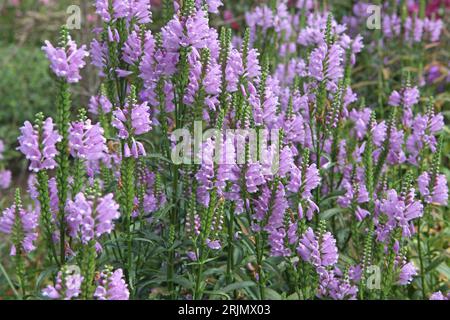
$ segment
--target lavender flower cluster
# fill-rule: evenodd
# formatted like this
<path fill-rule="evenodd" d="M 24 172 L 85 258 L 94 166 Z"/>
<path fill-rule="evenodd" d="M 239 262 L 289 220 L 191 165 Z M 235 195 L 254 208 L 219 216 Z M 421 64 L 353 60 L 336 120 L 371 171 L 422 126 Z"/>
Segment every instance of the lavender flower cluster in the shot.
<path fill-rule="evenodd" d="M 19 197 L 0 217 L 0 231 L 11 236 L 13 254 L 28 255 L 40 243 L 48 250 L 48 263 L 60 269 L 41 295 L 53 299 L 127 299 L 152 294 L 163 286 L 168 297 L 203 299 L 211 286 L 224 286 L 243 281 L 255 285 L 239 289 L 254 298 L 267 299 L 268 292 L 285 291 L 293 299 L 346 299 L 391 298 L 409 286 L 418 287 L 424 298 L 446 299 L 445 293 L 434 292 L 425 276 L 423 239 L 434 225 L 432 220 L 448 202 L 448 182 L 440 170 L 445 120 L 433 98 L 424 96 L 417 77 L 407 74 L 389 92 L 373 93 L 366 104 L 351 80 L 362 52 L 375 46 L 354 32 L 365 9 L 355 6 L 353 15 L 343 18 L 348 24 L 337 22 L 329 8 L 317 8 L 312 1 L 298 1 L 294 6 L 286 0 L 259 6 L 245 14 L 245 32 L 236 34 L 226 27 L 216 29 L 212 23 L 222 6 L 221 0 L 163 1 L 164 25 L 158 30 L 151 28 L 153 16 L 149 0 L 97 0 L 93 3 L 102 23 L 89 47 L 77 45 L 63 28 L 59 46 L 46 42 L 44 48 L 59 89 L 56 120 L 38 115 L 34 123 L 27 121 L 21 129 L 18 149 L 30 163 L 29 196 L 34 202 L 28 210 L 22 209 Z M 388 41 L 403 34 L 405 43 L 439 42 L 443 21 L 435 18 L 399 17 L 397 11 L 384 16 L 382 40 Z M 88 57 L 97 71 L 102 84 L 89 103 L 90 119 L 83 110 L 76 120 L 72 112 L 70 84 L 79 82 Z M 203 127 L 216 129 L 217 135 L 204 135 L 182 155 L 199 161 L 180 163 L 173 160 L 179 142 L 173 135 L 177 129 L 185 129 L 183 140 L 196 140 L 198 121 Z M 374 266 L 379 269 L 380 285 L 373 289 L 369 282 Z M 268 130 L 277 134 L 269 146 L 262 143 Z M 251 146 L 248 131 L 255 131 L 257 143 Z M 68 271 L 68 265 L 78 265 L 80 273 Z M 1 187 L 9 184 L 1 171 Z M 205 271 L 206 266 L 220 264 L 218 268 Z M 243 161 L 238 161 L 239 150 L 243 150 Z M 190 283 L 185 287 L 180 277 Z"/>

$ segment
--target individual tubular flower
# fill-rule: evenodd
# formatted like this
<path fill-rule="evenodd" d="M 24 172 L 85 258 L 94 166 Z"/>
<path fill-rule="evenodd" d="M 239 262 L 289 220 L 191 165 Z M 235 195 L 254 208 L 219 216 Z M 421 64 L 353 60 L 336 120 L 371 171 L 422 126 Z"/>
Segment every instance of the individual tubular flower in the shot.
<path fill-rule="evenodd" d="M 0 232 L 11 236 L 15 239 L 10 251 L 10 255 L 15 256 L 17 251 L 28 253 L 32 251 L 36 248 L 34 242 L 38 236 L 37 230 L 38 224 L 38 214 L 34 211 L 28 211 L 24 209 L 19 205 L 14 204 L 14 205 L 4 210 L 0 217 Z"/>
<path fill-rule="evenodd" d="M 440 291 L 436 291 L 438 292 L 434 292 L 430 297 L 429 300 L 450 300 L 450 294 L 449 292 L 446 296 Z"/>
<path fill-rule="evenodd" d="M 111 232 L 114 227 L 113 220 L 118 219 L 120 215 L 119 206 L 113 199 L 113 195 L 111 193 L 97 199 L 94 206 L 94 201 L 86 198 L 84 194 L 80 192 L 75 197 L 73 201 L 69 200 L 66 205 L 66 210 L 67 214 L 66 218 L 69 229 L 69 235 L 73 238 L 80 237 L 81 242 L 85 244 L 94 239 L 99 238 L 102 234 Z"/>
<path fill-rule="evenodd" d="M 55 157 L 57 153 L 56 147 L 56 143 L 60 142 L 62 138 L 54 128 L 54 126 L 52 118 L 47 118 L 42 126 L 42 130 L 33 127 L 29 121 L 25 122 L 23 127 L 20 128 L 21 134 L 18 139 L 19 143 L 18 149 L 22 152 L 31 163 L 30 164 L 29 169 L 36 172 L 46 169 L 53 169 L 56 165 Z"/>
<path fill-rule="evenodd" d="M 410 283 L 415 275 L 417 275 L 417 270 L 413 263 L 411 262 L 405 264 L 401 267 L 399 276 L 397 284 L 401 285 L 406 285 Z"/>
<path fill-rule="evenodd" d="M 99 277 L 98 284 L 94 294 L 94 298 L 101 300 L 129 300 L 129 292 L 128 287 L 123 277 L 123 273 L 122 269 L 118 269 L 113 272 L 112 268 L 108 267 L 103 271 L 101 272 Z"/>
<path fill-rule="evenodd" d="M 49 41 L 45 41 L 46 46 L 42 47 L 42 48 L 46 53 L 48 59 L 49 59 L 51 68 L 57 77 L 64 78 L 67 82 L 72 83 L 78 82 L 81 78 L 80 71 L 86 64 L 84 60 L 85 57 L 89 56 L 89 52 L 87 51 L 85 45 L 77 49 L 77 44 L 73 40 L 69 39 L 67 46 L 67 48 L 55 48 Z"/>
<path fill-rule="evenodd" d="M 307 206 L 306 215 L 306 219 L 309 221 L 311 221 L 315 212 L 319 212 L 319 207 L 309 198 L 306 199 Z M 304 216 L 302 204 L 300 202 L 298 206 L 298 210 L 299 218 L 302 219 L 303 219 Z"/>
<path fill-rule="evenodd" d="M 370 215 L 370 212 L 367 210 L 360 208 L 362 207 L 357 206 L 357 207 L 355 211 L 355 216 L 358 221 L 362 221 L 365 218 Z"/>
<path fill-rule="evenodd" d="M 67 267 L 64 267 L 62 271 L 58 272 L 56 280 L 55 285 L 49 285 L 42 290 L 42 295 L 51 299 L 58 299 L 71 300 L 78 297 L 81 292 L 81 284 L 84 278 L 79 274 L 71 272 Z"/>
<path fill-rule="evenodd" d="M 104 132 L 102 127 L 98 124 L 92 125 L 90 119 L 83 122 L 73 122 L 69 130 L 69 145 L 72 156 L 90 161 L 101 160 L 107 151 L 106 140 L 103 135 Z"/>
<path fill-rule="evenodd" d="M 213 250 L 218 250 L 222 248 L 222 246 L 220 242 L 220 240 L 214 240 L 206 239 L 206 243 L 209 248 Z"/>

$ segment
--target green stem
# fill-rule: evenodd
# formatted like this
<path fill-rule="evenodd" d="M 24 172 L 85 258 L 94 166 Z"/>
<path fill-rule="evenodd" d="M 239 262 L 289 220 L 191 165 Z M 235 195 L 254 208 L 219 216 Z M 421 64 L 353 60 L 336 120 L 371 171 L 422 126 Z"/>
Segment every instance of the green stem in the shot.
<path fill-rule="evenodd" d="M 96 257 L 95 240 L 91 240 L 86 246 L 83 251 L 83 255 L 82 260 L 83 258 L 82 271 L 83 278 L 82 287 L 82 298 L 85 300 L 89 300 L 93 298 L 94 290 L 93 282 L 95 275 L 96 261 Z"/>
<path fill-rule="evenodd" d="M 133 271 L 132 264 L 133 260 L 132 247 L 133 236 L 132 231 L 132 214 L 134 206 L 134 199 L 135 195 L 134 184 L 134 177 L 135 159 L 131 157 L 127 158 L 124 158 L 122 162 L 121 172 L 122 184 L 122 202 L 124 210 L 126 225 L 127 252 L 126 263 L 126 272 L 127 280 L 131 288 L 133 288 Z"/>
<path fill-rule="evenodd" d="M 425 273 L 422 252 L 422 246 L 420 232 L 421 234 L 421 217 L 419 217 L 417 221 L 417 237 L 418 253 L 419 259 L 420 269 L 421 287 L 422 297 L 425 301 L 426 297 L 426 293 L 425 286 L 426 285 L 425 280 Z"/>
<path fill-rule="evenodd" d="M 227 217 L 228 237 L 228 247 L 227 268 L 226 278 L 227 280 L 227 284 L 231 284 L 233 281 L 233 277 L 234 255 L 234 221 L 233 210 L 229 210 Z"/>
<path fill-rule="evenodd" d="M 60 262 L 62 266 L 65 262 L 65 236 L 66 232 L 65 219 L 65 205 L 67 200 L 68 192 L 69 162 L 68 133 L 70 118 L 70 112 L 71 106 L 69 85 L 65 80 L 59 79 L 59 93 L 57 103 L 57 127 L 62 139 L 58 144 L 57 147 L 59 153 L 56 159 L 58 165 L 56 174 L 58 194 L 59 204 L 60 242 Z"/>
<path fill-rule="evenodd" d="M 200 258 L 199 260 L 199 264 L 197 272 L 196 283 L 194 294 L 194 300 L 199 300 L 202 298 L 201 289 L 200 289 L 203 271 L 203 262 Z M 201 253 L 200 254 L 201 256 Z"/>
<path fill-rule="evenodd" d="M 0 270 L 4 276 L 7 282 L 17 299 L 21 299 L 21 295 L 19 293 L 16 289 L 11 280 L 8 274 L 3 266 L 0 261 Z"/>
<path fill-rule="evenodd" d="M 22 299 L 24 299 L 26 295 L 26 291 L 25 270 L 23 258 L 21 252 L 17 252 L 15 257 L 16 261 L 16 272 L 17 276 Z"/>

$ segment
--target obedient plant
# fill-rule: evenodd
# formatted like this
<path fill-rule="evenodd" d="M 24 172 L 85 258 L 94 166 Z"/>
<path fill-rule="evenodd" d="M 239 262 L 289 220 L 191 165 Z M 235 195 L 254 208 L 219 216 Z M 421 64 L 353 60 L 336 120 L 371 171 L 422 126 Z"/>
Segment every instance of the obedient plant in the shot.
<path fill-rule="evenodd" d="M 438 45 L 445 22 L 437 18 L 383 7 L 382 29 L 370 34 L 364 27 L 365 12 L 363 3 L 356 4 L 351 14 L 338 21 L 328 7 L 316 6 L 310 1 L 271 1 L 246 12 L 244 28 L 234 33 L 228 27 L 214 28 L 214 22 L 222 6 L 222 1 L 162 1 L 162 26 L 152 22 L 155 10 L 148 0 L 93 0 L 101 24 L 88 48 L 76 44 L 64 27 L 57 46 L 47 41 L 44 47 L 59 92 L 55 100 L 55 120 L 38 113 L 34 122 L 26 121 L 21 129 L 18 148 L 29 162 L 29 208 L 23 207 L 18 190 L 14 203 L 0 215 L 0 231 L 10 236 L 21 294 L 53 299 L 139 299 L 148 297 L 177 299 L 230 298 L 261 299 L 368 299 L 415 298 L 448 299 L 431 270 L 438 259 L 429 251 L 428 238 L 443 226 L 434 220 L 448 204 L 447 178 L 440 170 L 445 137 L 444 116 L 423 79 L 423 65 L 416 66 L 402 60 L 403 75 L 388 82 L 383 71 L 368 74 L 362 83 L 375 83 L 376 90 L 359 94 L 361 72 L 359 57 L 368 52 L 385 63 L 392 58 L 381 54 L 394 41 L 413 47 L 417 55 L 425 56 L 427 42 Z M 88 113 L 72 104 L 72 84 L 80 81 L 89 56 L 102 84 L 90 99 Z M 46 250 L 47 286 L 34 293 L 27 277 L 25 258 L 37 245 Z M 2 177 L 0 187 L 10 185 Z"/>

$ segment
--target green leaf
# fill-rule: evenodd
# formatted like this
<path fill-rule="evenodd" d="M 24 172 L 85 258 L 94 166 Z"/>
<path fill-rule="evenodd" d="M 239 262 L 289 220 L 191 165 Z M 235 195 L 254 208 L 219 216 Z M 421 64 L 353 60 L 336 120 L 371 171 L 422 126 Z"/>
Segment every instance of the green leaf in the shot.
<path fill-rule="evenodd" d="M 292 294 L 287 297 L 286 296 L 286 300 L 299 300 L 300 298 L 296 292 Z"/>
<path fill-rule="evenodd" d="M 442 263 L 437 267 L 437 271 L 438 271 L 442 274 L 448 279 L 450 279 L 450 268 L 446 263 Z"/>
<path fill-rule="evenodd" d="M 425 270 L 425 272 L 429 272 L 436 268 L 436 267 L 440 266 L 442 262 L 444 262 L 446 258 L 442 256 L 435 258 L 430 264 L 429 264 Z"/>
<path fill-rule="evenodd" d="M 211 295 L 217 295 L 225 297 L 227 300 L 231 300 L 231 297 L 222 291 L 204 291 L 204 293 Z"/>
<path fill-rule="evenodd" d="M 335 215 L 337 214 L 345 211 L 345 209 L 341 208 L 333 208 L 326 210 L 320 213 L 319 216 L 320 218 L 325 220 L 329 219 Z"/>
<path fill-rule="evenodd" d="M 173 282 L 187 289 L 192 289 L 193 287 L 193 283 L 189 280 L 187 278 L 181 277 L 175 277 L 173 280 Z"/>
<path fill-rule="evenodd" d="M 270 288 L 266 287 L 264 290 L 265 294 L 265 298 L 269 300 L 282 300 L 282 296 L 274 290 Z"/>
<path fill-rule="evenodd" d="M 229 285 L 220 290 L 220 291 L 225 293 L 228 292 L 232 291 L 249 287 L 255 286 L 255 282 L 251 281 L 244 281 L 240 282 L 236 282 Z"/>

